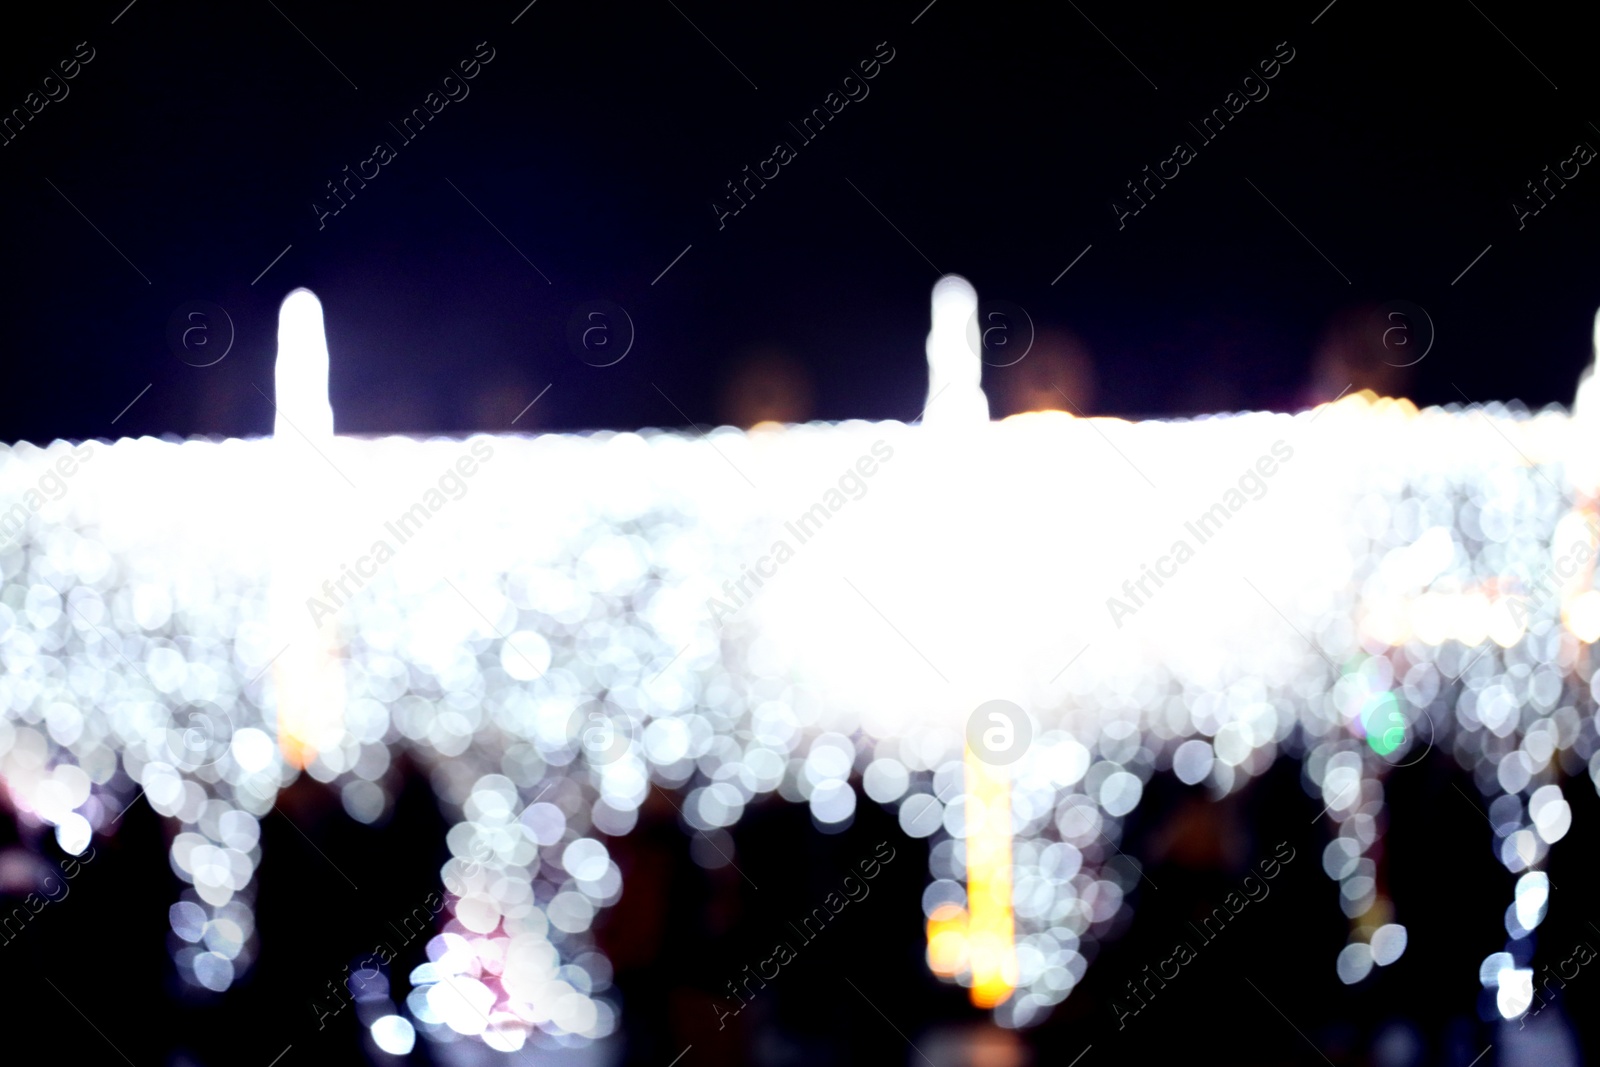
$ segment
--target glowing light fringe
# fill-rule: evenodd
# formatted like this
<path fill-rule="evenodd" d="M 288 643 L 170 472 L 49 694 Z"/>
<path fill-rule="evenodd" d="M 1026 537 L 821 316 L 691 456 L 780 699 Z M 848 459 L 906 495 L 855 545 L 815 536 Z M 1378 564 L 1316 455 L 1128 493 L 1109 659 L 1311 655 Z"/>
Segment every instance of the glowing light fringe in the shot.
<path fill-rule="evenodd" d="M 170 860 L 190 888 L 172 909 L 180 972 L 197 987 L 224 991 L 254 958 L 253 875 L 261 856 L 258 821 L 300 772 L 336 786 L 353 818 L 377 820 L 391 802 L 393 755 L 410 752 L 459 819 L 448 834 L 448 919 L 383 1032 L 385 1042 L 474 1036 L 497 1048 L 582 1042 L 615 1030 L 609 965 L 593 947 L 592 922 L 624 889 L 603 838 L 628 833 L 650 785 L 682 790 L 685 819 L 711 835 L 732 826 L 755 797 L 777 791 L 833 830 L 853 817 L 855 766 L 870 799 L 894 808 L 906 833 L 930 839 L 929 964 L 1015 1027 L 1038 1021 L 1081 981 L 1094 941 L 1114 931 L 1141 874 L 1114 851 L 1151 775 L 1172 771 L 1223 796 L 1286 755 L 1302 761 L 1307 788 L 1338 830 L 1322 858 L 1353 931 L 1335 969 L 1352 983 L 1403 953 L 1406 935 L 1382 889 L 1383 782 L 1435 747 L 1468 769 L 1487 798 L 1500 861 L 1523 878 L 1505 918 L 1508 943 L 1479 973 L 1509 1018 L 1530 1006 L 1520 945 L 1550 906 L 1538 869 L 1572 822 L 1559 780 L 1598 764 L 1589 644 L 1600 634 L 1593 570 L 1598 415 L 1588 377 L 1573 415 L 1501 405 L 1442 411 L 1358 394 L 1299 416 L 1263 413 L 1145 424 L 1044 413 L 986 423 L 969 388 L 925 426 L 865 422 L 681 434 L 353 440 L 322 432 L 314 391 L 278 401 L 297 428 L 267 441 L 119 440 L 55 481 L 69 444 L 0 446 L 0 500 L 22 500 L 30 526 L 0 552 L 0 777 L 20 814 L 78 854 L 139 791 L 179 826 Z M 896 459 L 803 545 L 751 605 L 719 630 L 704 605 L 879 441 Z M 1108 614 L 1105 600 L 1162 554 L 1277 441 L 1294 457 L 1130 617 Z M 996 696 L 1022 703 L 1040 724 L 1033 746 L 1010 768 L 971 767 L 961 737 L 966 714 Z M 320 625 L 304 602 L 387 534 L 385 525 L 437 488 L 445 504 Z M 928 353 L 956 383 L 969 371 L 937 324 Z M 299 295 L 286 302 L 284 338 L 306 334 L 312 307 Z M 472 443 L 491 453 L 471 480 L 444 481 Z M 971 305 L 970 288 L 945 281 L 935 299 Z"/>

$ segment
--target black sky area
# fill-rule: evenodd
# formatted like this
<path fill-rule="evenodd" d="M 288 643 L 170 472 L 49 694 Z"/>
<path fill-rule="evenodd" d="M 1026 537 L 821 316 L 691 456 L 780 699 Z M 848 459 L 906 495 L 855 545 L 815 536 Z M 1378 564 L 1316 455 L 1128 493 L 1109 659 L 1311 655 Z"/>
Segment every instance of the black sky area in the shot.
<path fill-rule="evenodd" d="M 517 429 L 564 430 L 718 423 L 729 372 L 757 352 L 779 352 L 810 372 L 814 418 L 914 418 L 925 396 L 929 288 L 942 271 L 966 275 L 981 293 L 1025 307 L 1037 326 L 1075 332 L 1096 362 L 1099 412 L 1147 416 L 1298 404 L 1320 336 L 1343 308 L 1403 299 L 1427 310 L 1438 338 L 1409 387 L 1421 404 L 1497 398 L 1570 403 L 1600 296 L 1593 242 L 1600 177 L 1587 165 L 1519 229 L 1513 202 L 1583 141 L 1600 146 L 1584 15 L 1570 6 L 1447 3 L 1400 8 L 1363 0 L 1260 6 L 932 3 L 513 2 L 406 7 L 253 0 L 227 5 L 115 0 L 49 6 L 9 19 L 0 47 L 0 107 L 9 115 L 86 41 L 94 57 L 0 149 L 6 363 L 0 440 L 270 432 L 276 307 L 294 286 L 313 288 L 327 311 L 336 427 L 343 433 L 458 432 L 483 427 L 486 393 L 515 409 L 550 387 Z M 192 300 L 224 307 L 236 334 L 227 357 L 209 368 L 185 365 L 166 341 L 173 312 Z M 567 342 L 574 310 L 600 299 L 626 308 L 636 338 L 620 364 L 588 366 Z M 1190 128 L 1283 43 L 1294 56 L 1212 143 Z M 883 43 L 894 56 L 811 144 L 791 129 Z M 483 43 L 494 57 L 410 144 L 392 128 Z M 1112 202 L 1184 139 L 1198 156 L 1120 230 Z M 782 139 L 797 156 L 720 230 L 713 203 Z M 319 230 L 315 204 L 383 140 L 397 156 Z"/>

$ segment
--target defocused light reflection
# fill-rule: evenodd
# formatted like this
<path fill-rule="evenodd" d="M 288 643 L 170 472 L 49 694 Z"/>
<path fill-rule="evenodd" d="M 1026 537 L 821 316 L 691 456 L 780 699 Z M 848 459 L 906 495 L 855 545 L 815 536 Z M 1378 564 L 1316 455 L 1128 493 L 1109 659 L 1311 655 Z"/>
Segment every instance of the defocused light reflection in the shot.
<path fill-rule="evenodd" d="M 927 425 L 844 423 L 737 431 L 357 440 L 335 437 L 325 403 L 326 347 L 313 333 L 309 293 L 284 303 L 283 345 L 307 355 L 280 365 L 280 435 L 268 441 L 126 440 L 104 446 L 0 555 L 0 776 L 20 816 L 79 855 L 139 793 L 174 826 L 167 855 L 182 890 L 167 915 L 180 974 L 198 992 L 230 989 L 258 954 L 253 898 L 262 820 L 300 773 L 331 785 L 352 819 L 379 822 L 393 807 L 400 754 L 421 763 L 452 822 L 440 879 L 449 896 L 424 966 L 389 978 L 396 1009 L 369 1024 L 373 1043 L 394 1055 L 424 1037 L 470 1036 L 500 1050 L 594 1040 L 617 1030 L 618 999 L 594 930 L 626 888 L 615 849 L 652 789 L 673 790 L 702 867 L 735 863 L 732 826 L 770 794 L 804 805 L 821 832 L 850 827 L 865 796 L 928 846 L 927 965 L 1012 1027 L 1036 1023 L 1072 992 L 1142 878 L 1118 852 L 1124 828 L 1161 772 L 1226 797 L 1288 755 L 1333 838 L 1320 858 L 1350 933 L 1330 967 L 1349 985 L 1404 957 L 1410 901 L 1390 899 L 1383 852 L 1387 778 L 1435 749 L 1469 771 L 1486 802 L 1496 856 L 1518 880 L 1506 910 L 1483 919 L 1522 944 L 1555 905 L 1543 866 L 1573 825 L 1563 785 L 1579 767 L 1600 778 L 1588 645 L 1600 637 L 1600 591 L 1594 588 L 1595 386 L 1574 415 L 1501 404 L 1445 411 L 1357 392 L 1311 410 L 1142 423 L 1038 411 L 991 423 L 966 334 L 976 294 L 952 278 L 935 290 Z M 715 622 L 705 606 L 831 491 L 845 501 L 731 620 Z M 1002 693 L 1040 724 L 1029 748 L 1003 769 L 974 760 L 962 741 L 966 714 Z M 1105 597 L 1146 573 L 1230 491 L 1240 496 L 1225 525 L 1125 620 L 1107 615 Z M 0 499 L 21 498 L 71 447 L 0 446 Z M 1507 950 L 1486 958 L 1479 977 L 1508 1018 L 1528 1008 L 1532 981 Z M 348 585 L 332 617 L 313 620 L 305 599 L 343 577 Z M 1242 480 L 1278 440 L 1294 455 L 1270 481 Z M 345 571 L 385 537 L 393 555 L 355 584 Z M 843 480 L 880 443 L 895 459 L 870 479 Z M 430 516 L 402 542 L 387 527 L 419 505 Z"/>

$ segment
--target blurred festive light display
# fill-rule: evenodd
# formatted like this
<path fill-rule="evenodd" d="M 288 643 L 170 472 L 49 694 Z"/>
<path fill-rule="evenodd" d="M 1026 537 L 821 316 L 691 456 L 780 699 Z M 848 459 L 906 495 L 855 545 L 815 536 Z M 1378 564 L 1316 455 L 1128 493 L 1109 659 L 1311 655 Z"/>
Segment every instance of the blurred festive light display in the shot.
<path fill-rule="evenodd" d="M 990 423 L 978 376 L 972 288 L 948 277 L 935 290 L 927 420 L 668 433 L 360 439 L 333 436 L 320 305 L 302 290 L 283 305 L 274 438 L 0 446 L 0 560 L 0 776 L 18 813 L 77 855 L 140 795 L 178 825 L 169 860 L 188 888 L 169 912 L 179 970 L 196 988 L 224 992 L 257 954 L 252 900 L 262 818 L 300 773 L 335 786 L 351 818 L 378 821 L 392 802 L 398 751 L 419 760 L 454 822 L 440 879 L 447 899 L 424 966 L 388 979 L 396 1008 L 370 1026 L 384 1051 L 472 1035 L 498 1049 L 603 1038 L 619 1021 L 592 924 L 626 889 L 605 840 L 629 833 L 649 788 L 675 790 L 704 864 L 733 862 L 730 828 L 760 795 L 806 804 L 825 833 L 850 824 L 861 792 L 930 844 L 927 964 L 1010 1027 L 1035 1023 L 1073 991 L 1143 873 L 1117 844 L 1152 775 L 1169 773 L 1223 797 L 1284 756 L 1295 758 L 1335 835 L 1320 858 L 1352 933 L 1331 967 L 1348 984 L 1401 957 L 1408 935 L 1383 887 L 1384 781 L 1436 748 L 1471 773 L 1488 803 L 1499 860 L 1521 877 L 1503 919 L 1508 942 L 1479 972 L 1508 1018 L 1532 1003 L 1526 940 L 1550 904 L 1544 860 L 1572 823 L 1560 779 L 1599 768 L 1590 646 L 1600 635 L 1600 596 L 1593 579 L 1600 472 L 1600 397 L 1587 377 L 1572 413 L 1494 404 L 1429 410 L 1361 393 L 1301 414 L 1256 413 L 1137 423 L 1042 412 Z M 1027 740 L 999 761 L 969 743 L 972 710 L 997 699 L 1024 708 Z"/>

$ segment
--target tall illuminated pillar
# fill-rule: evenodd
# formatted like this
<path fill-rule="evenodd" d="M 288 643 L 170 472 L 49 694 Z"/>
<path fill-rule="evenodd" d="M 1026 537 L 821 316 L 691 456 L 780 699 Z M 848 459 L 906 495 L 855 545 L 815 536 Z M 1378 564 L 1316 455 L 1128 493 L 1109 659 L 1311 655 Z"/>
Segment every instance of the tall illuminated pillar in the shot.
<path fill-rule="evenodd" d="M 344 683 L 336 615 L 324 616 L 308 609 L 309 598 L 326 596 L 320 585 L 338 576 L 337 562 L 326 551 L 350 487 L 330 456 L 334 452 L 333 417 L 328 395 L 329 360 L 321 302 L 307 289 L 296 289 L 281 304 L 275 370 L 274 441 L 279 477 L 275 518 L 279 524 L 272 599 L 274 629 L 282 649 L 273 664 L 279 745 L 286 762 L 304 769 L 323 746 L 337 742 L 343 727 Z"/>

